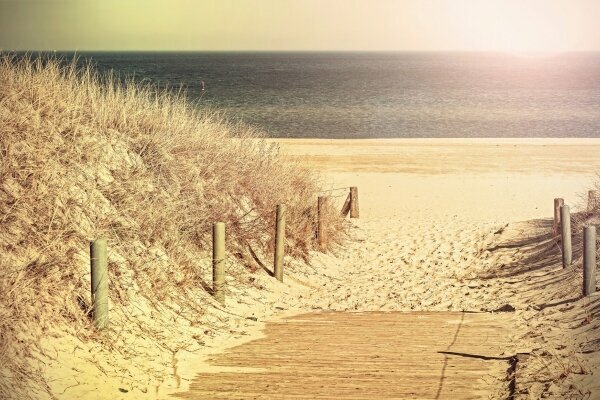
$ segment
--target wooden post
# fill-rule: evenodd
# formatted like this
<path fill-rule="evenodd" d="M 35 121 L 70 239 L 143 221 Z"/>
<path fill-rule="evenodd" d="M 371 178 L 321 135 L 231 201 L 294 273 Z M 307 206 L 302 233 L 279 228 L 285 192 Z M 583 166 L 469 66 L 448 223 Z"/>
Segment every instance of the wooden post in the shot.
<path fill-rule="evenodd" d="M 561 198 L 555 198 L 554 201 L 554 217 L 553 232 L 555 236 L 560 234 L 560 207 L 564 204 L 564 200 Z"/>
<path fill-rule="evenodd" d="M 93 317 L 94 323 L 97 329 L 101 330 L 107 327 L 108 323 L 108 293 L 107 242 L 105 239 L 94 240 L 90 244 L 91 278 L 91 298 L 93 306 Z"/>
<path fill-rule="evenodd" d="M 347 216 L 350 211 L 351 207 L 351 202 L 352 194 L 350 190 L 347 196 L 341 211 L 341 217 L 344 218 Z"/>
<path fill-rule="evenodd" d="M 212 259 L 213 267 L 213 297 L 223 305 L 225 302 L 225 296 L 224 292 L 225 286 L 225 224 L 221 222 L 213 223 L 213 261 Z"/>
<path fill-rule="evenodd" d="M 584 228 L 584 242 L 583 265 L 584 265 L 583 272 L 583 296 L 589 296 L 595 292 L 596 282 L 596 226 L 588 226 Z"/>
<path fill-rule="evenodd" d="M 358 195 L 358 191 L 357 187 L 351 187 L 350 190 L 350 203 L 351 207 L 350 212 L 350 218 L 359 218 L 359 210 Z"/>
<path fill-rule="evenodd" d="M 598 192 L 594 190 L 589 190 L 588 193 L 588 202 L 587 209 L 588 211 L 592 211 L 597 205 Z"/>
<path fill-rule="evenodd" d="M 277 205 L 276 212 L 276 228 L 275 243 L 274 266 L 274 275 L 277 280 L 283 282 L 283 263 L 285 248 L 285 205 L 281 204 Z"/>
<path fill-rule="evenodd" d="M 570 210 L 568 205 L 562 205 L 560 208 L 561 221 L 562 257 L 563 264 L 563 268 L 570 266 L 572 262 L 571 232 L 570 214 Z"/>
<path fill-rule="evenodd" d="M 324 196 L 318 196 L 317 221 L 317 236 L 319 249 L 322 251 L 325 251 L 327 242 L 327 234 L 325 220 L 325 211 L 328 201 L 328 197 Z"/>

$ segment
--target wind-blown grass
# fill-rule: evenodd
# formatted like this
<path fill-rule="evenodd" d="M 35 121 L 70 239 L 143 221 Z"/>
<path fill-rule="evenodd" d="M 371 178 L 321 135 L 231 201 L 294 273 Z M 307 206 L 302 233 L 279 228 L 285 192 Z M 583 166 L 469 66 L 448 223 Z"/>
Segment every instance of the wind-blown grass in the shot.
<path fill-rule="evenodd" d="M 273 244 L 275 205 L 281 202 L 287 204 L 287 254 L 305 259 L 314 244 L 317 182 L 304 168 L 281 161 L 276 147 L 256 138 L 261 135 L 246 126 L 227 123 L 217 113 L 199 110 L 182 95 L 121 81 L 111 76 L 99 76 L 89 67 L 82 68 L 59 60 L 20 59 L 4 54 L 0 62 L 0 398 L 25 397 L 34 379 L 28 361 L 34 354 L 38 339 L 49 327 L 74 326 L 90 339 L 89 308 L 89 239 L 107 237 L 110 246 L 111 302 L 117 308 L 132 301 L 132 292 L 157 302 L 185 304 L 187 309 L 201 310 L 206 305 L 185 295 L 188 287 L 199 287 L 202 273 L 211 266 L 207 260 L 212 222 L 226 222 L 228 253 L 240 262 L 254 269 L 251 251 L 270 256 Z M 338 217 L 331 211 L 328 238 L 338 242 L 344 231 Z"/>

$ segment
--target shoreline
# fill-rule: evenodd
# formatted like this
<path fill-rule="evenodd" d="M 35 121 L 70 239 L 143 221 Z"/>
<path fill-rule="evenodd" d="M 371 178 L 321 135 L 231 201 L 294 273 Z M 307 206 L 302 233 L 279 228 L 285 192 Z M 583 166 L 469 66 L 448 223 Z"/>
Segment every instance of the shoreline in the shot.
<path fill-rule="evenodd" d="M 411 145 L 420 144 L 430 144 L 434 142 L 446 142 L 450 144 L 513 144 L 544 145 L 580 145 L 585 144 L 600 145 L 600 138 L 590 137 L 581 138 L 571 137 L 558 138 L 548 137 L 515 138 L 505 137 L 489 137 L 473 138 L 457 137 L 423 138 L 417 137 L 395 138 L 306 138 L 266 137 L 264 139 L 270 142 L 290 143 L 299 141 L 312 142 L 319 144 L 329 144 L 326 142 L 334 142 L 330 144 L 343 144 L 350 145 L 357 141 L 359 145 L 372 144 L 404 144 L 401 142 L 410 142 Z"/>
<path fill-rule="evenodd" d="M 586 174 L 590 175 L 600 171 L 600 139 L 391 139 L 339 140 L 333 139 L 288 139 L 280 140 L 266 139 L 267 143 L 278 146 L 283 157 L 320 172 L 386 172 L 428 175 L 481 173 L 525 173 L 542 174 L 547 173 Z"/>

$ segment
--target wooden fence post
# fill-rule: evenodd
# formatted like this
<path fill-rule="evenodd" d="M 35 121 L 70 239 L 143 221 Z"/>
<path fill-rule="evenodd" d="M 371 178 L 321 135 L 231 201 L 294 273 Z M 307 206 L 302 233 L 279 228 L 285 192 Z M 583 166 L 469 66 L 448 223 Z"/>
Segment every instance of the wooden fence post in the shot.
<path fill-rule="evenodd" d="M 588 193 L 588 202 L 587 209 L 588 211 L 592 211 L 597 205 L 598 197 L 598 191 L 594 190 L 589 190 Z"/>
<path fill-rule="evenodd" d="M 285 205 L 281 204 L 277 205 L 276 212 L 276 228 L 275 243 L 274 266 L 274 277 L 283 283 L 283 263 L 285 248 Z"/>
<path fill-rule="evenodd" d="M 561 230 L 562 254 L 563 268 L 570 266 L 572 262 L 571 232 L 570 210 L 568 205 L 563 205 L 560 207 L 561 223 Z"/>
<path fill-rule="evenodd" d="M 317 237 L 319 249 L 322 251 L 325 251 L 327 242 L 327 236 L 325 216 L 325 211 L 328 201 L 328 197 L 324 196 L 318 196 L 317 219 Z"/>
<path fill-rule="evenodd" d="M 555 198 L 554 201 L 554 217 L 553 232 L 555 236 L 560 234 L 560 207 L 564 204 L 564 200 L 561 198 Z"/>
<path fill-rule="evenodd" d="M 588 226 L 584 228 L 584 245 L 583 262 L 584 266 L 583 273 L 583 296 L 589 296 L 595 292 L 596 282 L 596 226 Z"/>
<path fill-rule="evenodd" d="M 101 330 L 107 327 L 108 323 L 108 292 L 107 243 L 106 239 L 100 239 L 90 242 L 90 248 L 91 274 L 91 298 L 93 306 L 93 317 L 94 323 L 97 329 Z"/>
<path fill-rule="evenodd" d="M 213 257 L 212 261 L 213 265 L 213 297 L 223 305 L 225 302 L 225 296 L 224 292 L 225 286 L 225 224 L 222 222 L 217 222 L 213 224 Z"/>
<path fill-rule="evenodd" d="M 351 209 L 351 206 L 352 194 L 351 190 L 350 190 L 342 208 L 341 213 L 341 217 L 343 218 L 347 216 Z"/>
<path fill-rule="evenodd" d="M 358 195 L 358 191 L 357 187 L 351 187 L 350 190 L 350 207 L 351 205 L 350 214 L 350 218 L 359 218 L 359 208 Z"/>

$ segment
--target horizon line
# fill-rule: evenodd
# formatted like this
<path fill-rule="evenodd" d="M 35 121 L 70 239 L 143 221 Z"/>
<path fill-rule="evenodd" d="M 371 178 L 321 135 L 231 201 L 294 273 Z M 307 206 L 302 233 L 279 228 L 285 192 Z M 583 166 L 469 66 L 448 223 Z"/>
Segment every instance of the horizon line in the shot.
<path fill-rule="evenodd" d="M 258 50 L 254 49 L 246 50 L 205 50 L 175 49 L 171 50 L 161 49 L 139 49 L 135 50 L 129 49 L 53 49 L 0 49 L 0 53 L 8 52 L 23 53 L 31 52 L 32 53 L 52 52 L 59 53 L 90 53 L 94 52 L 115 53 L 481 53 L 504 54 L 548 54 L 552 55 L 557 54 L 590 53 L 600 53 L 600 49 L 578 50 L 544 50 L 524 51 L 471 49 L 473 50 L 457 49 L 419 50 L 346 50 L 342 49 L 326 50 Z"/>

